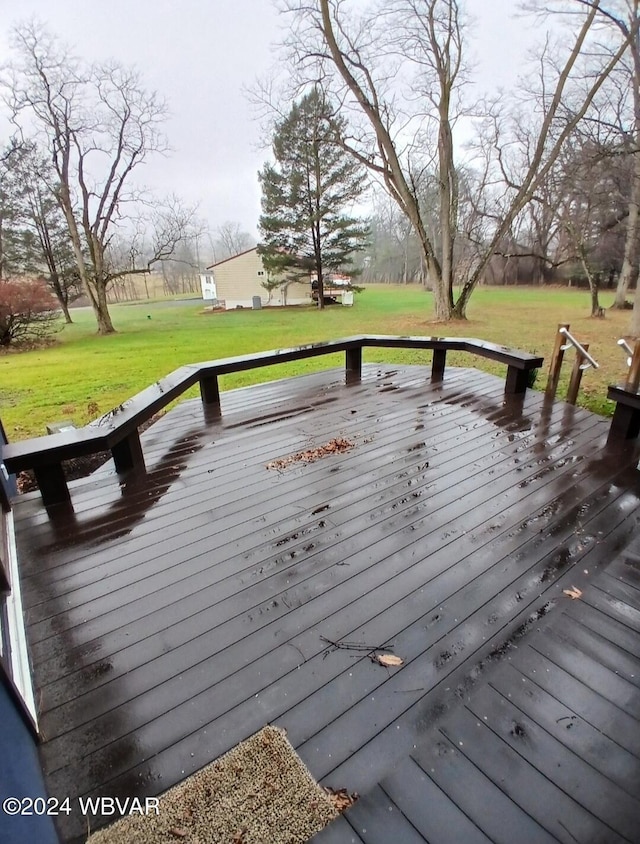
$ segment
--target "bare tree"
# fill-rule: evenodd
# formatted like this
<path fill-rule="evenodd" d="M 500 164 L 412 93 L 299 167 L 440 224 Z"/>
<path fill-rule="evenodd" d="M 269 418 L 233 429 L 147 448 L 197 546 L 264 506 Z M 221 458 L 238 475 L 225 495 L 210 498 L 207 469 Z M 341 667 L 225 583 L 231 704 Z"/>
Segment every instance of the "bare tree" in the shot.
<path fill-rule="evenodd" d="M 600 279 L 605 277 L 610 288 L 622 267 L 631 169 L 629 159 L 620 148 L 619 139 L 603 128 L 602 122 L 593 115 L 575 129 L 529 202 L 514 221 L 513 229 L 496 248 L 498 255 L 515 264 L 516 272 L 522 267 L 528 281 L 550 279 L 561 266 L 564 277 L 569 272 L 574 277 L 586 280 L 592 293 L 592 316 L 603 316 L 597 295 Z M 523 115 L 519 129 L 519 138 L 525 151 L 533 148 L 533 134 Z M 513 178 L 505 166 L 505 180 Z"/>
<path fill-rule="evenodd" d="M 388 283 L 407 283 L 417 281 L 421 278 L 420 266 L 421 262 L 420 250 L 411 225 L 395 203 L 386 193 L 379 192 L 374 195 L 373 212 L 368 222 L 369 234 L 368 242 L 364 250 L 364 278 L 369 281 L 380 281 Z"/>
<path fill-rule="evenodd" d="M 122 232 L 116 231 L 110 239 L 104 254 L 104 265 L 109 283 L 124 280 L 131 281 L 133 276 L 142 275 L 147 288 L 146 276 L 156 264 L 162 265 L 168 262 L 180 263 L 186 262 L 192 269 L 195 265 L 191 256 L 185 258 L 184 253 L 197 236 L 198 226 L 195 207 L 186 207 L 178 196 L 172 195 L 165 198 L 146 215 L 130 220 L 128 228 Z"/>
<path fill-rule="evenodd" d="M 625 153 L 633 162 L 631 177 L 631 189 L 628 199 L 626 237 L 623 263 L 612 308 L 626 308 L 626 295 L 630 286 L 638 277 L 640 221 L 640 103 L 640 0 L 614 0 L 605 7 L 599 9 L 599 14 L 616 37 L 628 45 L 627 53 L 617 72 L 622 82 L 614 92 L 618 95 L 608 103 L 608 107 L 598 117 L 598 123 L 617 137 L 619 147 L 617 154 Z M 640 333 L 640 312 L 634 333 Z"/>
<path fill-rule="evenodd" d="M 543 182 L 571 132 L 588 111 L 592 101 L 628 47 L 626 41 L 586 77 L 581 62 L 601 1 L 574 0 L 575 20 L 579 15 L 579 24 L 568 43 L 563 66 L 545 65 L 554 72 L 552 85 L 547 76 L 538 106 L 542 114 L 528 166 L 505 184 L 500 213 L 495 215 L 494 226 L 454 302 L 454 246 L 459 227 L 459 177 L 454 155 L 453 130 L 461 108 L 456 99 L 466 77 L 463 60 L 464 22 L 460 4 L 455 0 L 393 0 L 381 7 L 359 6 L 359 15 L 348 15 L 345 0 L 286 0 L 286 9 L 295 14 L 293 34 L 288 44 L 298 65 L 341 99 L 346 114 L 355 115 L 353 137 L 346 142 L 351 152 L 381 180 L 415 230 L 434 293 L 436 319 L 465 318 L 467 303 L 494 251 L 519 214 Z M 436 136 L 433 158 L 437 165 L 441 242 L 430 237 L 420 203 L 418 186 L 432 135 Z M 505 150 L 500 134 L 492 148 L 494 167 L 499 174 Z M 572 92 L 573 109 L 563 107 L 576 78 L 584 86 L 578 102 Z M 402 81 L 411 93 L 403 98 Z"/>
<path fill-rule="evenodd" d="M 565 150 L 559 163 L 560 199 L 555 209 L 560 232 L 559 241 L 559 251 L 565 253 L 565 260 L 573 262 L 587 281 L 591 296 L 591 317 L 604 317 L 604 311 L 599 302 L 600 283 L 603 276 L 613 277 L 620 271 L 619 224 L 623 217 L 624 198 L 615 158 L 607 155 L 588 142 L 582 144 L 578 133 L 575 140 Z"/>
<path fill-rule="evenodd" d="M 216 258 L 217 261 L 232 257 L 250 248 L 255 244 L 255 239 L 247 232 L 243 230 L 238 222 L 227 220 L 216 228 L 214 245 Z"/>
<path fill-rule="evenodd" d="M 183 227 L 189 215 L 177 210 L 175 200 L 164 213 L 151 211 L 156 223 L 153 250 L 143 265 L 134 262 L 128 267 L 116 266 L 110 256 L 117 232 L 131 225 L 130 220 L 146 197 L 132 185 L 132 173 L 153 153 L 166 151 L 167 145 L 159 127 L 167 115 L 166 106 L 156 93 L 145 91 L 138 73 L 114 63 L 85 66 L 40 25 L 30 23 L 14 30 L 14 43 L 19 57 L 4 80 L 5 98 L 17 126 L 25 133 L 35 132 L 53 162 L 55 182 L 48 185 L 64 213 L 80 278 L 94 311 L 99 333 L 106 334 L 114 331 L 107 304 L 107 288 L 110 282 L 124 273 L 144 273 L 155 262 L 169 255 L 184 234 Z"/>

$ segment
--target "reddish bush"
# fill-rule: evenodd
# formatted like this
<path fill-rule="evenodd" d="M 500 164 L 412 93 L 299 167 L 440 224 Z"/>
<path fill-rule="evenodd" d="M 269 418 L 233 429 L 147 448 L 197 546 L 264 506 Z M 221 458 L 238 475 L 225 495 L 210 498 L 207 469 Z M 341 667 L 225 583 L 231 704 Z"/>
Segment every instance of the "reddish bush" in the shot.
<path fill-rule="evenodd" d="M 55 330 L 55 323 L 59 315 L 59 307 L 57 301 L 50 293 L 42 280 L 34 279 L 8 278 L 10 279 L 0 279 L 0 346 L 9 346 L 13 341 L 43 337 Z"/>

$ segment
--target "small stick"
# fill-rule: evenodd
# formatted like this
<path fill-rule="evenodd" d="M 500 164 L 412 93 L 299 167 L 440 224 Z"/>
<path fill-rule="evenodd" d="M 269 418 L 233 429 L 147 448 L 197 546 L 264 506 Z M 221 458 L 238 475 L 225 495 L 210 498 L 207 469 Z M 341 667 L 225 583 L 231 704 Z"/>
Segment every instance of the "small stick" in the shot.
<path fill-rule="evenodd" d="M 301 649 L 296 645 L 291 642 L 287 642 L 286 644 L 291 647 L 298 651 L 298 652 L 301 656 L 302 657 L 304 662 L 306 663 L 307 659 Z"/>
<path fill-rule="evenodd" d="M 393 649 L 393 643 L 386 645 L 380 645 L 372 646 L 364 643 L 343 641 L 337 642 L 330 639 L 324 636 L 320 635 L 320 639 L 336 649 L 358 650 L 368 653 L 379 650 L 384 650 L 389 651 Z"/>
<path fill-rule="evenodd" d="M 421 687 L 419 688 L 394 690 L 394 693 L 413 693 L 418 692 L 425 691 L 425 687 Z"/>

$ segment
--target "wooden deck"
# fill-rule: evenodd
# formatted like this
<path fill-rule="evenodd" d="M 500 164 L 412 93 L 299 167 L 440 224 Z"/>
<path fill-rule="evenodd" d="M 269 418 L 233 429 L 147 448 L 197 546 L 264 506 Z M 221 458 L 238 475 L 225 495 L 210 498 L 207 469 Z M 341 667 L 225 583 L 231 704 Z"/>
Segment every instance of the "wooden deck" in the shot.
<path fill-rule="evenodd" d="M 365 365 L 361 383 L 346 386 L 344 372 L 321 373 L 222 394 L 222 418 L 205 421 L 200 401 L 185 402 L 142 435 L 148 476 L 132 476 L 120 486 L 106 470 L 71 486 L 71 503 L 44 510 L 37 495 L 27 496 L 15 509 L 24 598 L 44 743 L 41 754 L 51 795 L 151 796 L 162 792 L 269 722 L 281 724 L 315 776 L 324 783 L 360 792 L 361 801 L 317 838 L 319 842 L 640 841 L 640 555 L 624 554 L 640 519 L 639 447 L 634 443 L 607 444 L 607 421 L 561 403 L 546 405 L 540 393 L 505 399 L 503 380 L 472 370 L 447 370 L 443 383 L 431 384 L 425 368 Z M 309 463 L 269 469 L 267 463 L 338 438 L 348 439 L 354 447 Z M 360 651 L 331 648 L 324 639 L 389 647 L 406 661 L 400 669 L 385 669 Z M 81 840 L 86 825 L 77 812 L 59 822 L 64 841 Z M 572 585 L 583 591 L 576 601 L 562 593 Z"/>

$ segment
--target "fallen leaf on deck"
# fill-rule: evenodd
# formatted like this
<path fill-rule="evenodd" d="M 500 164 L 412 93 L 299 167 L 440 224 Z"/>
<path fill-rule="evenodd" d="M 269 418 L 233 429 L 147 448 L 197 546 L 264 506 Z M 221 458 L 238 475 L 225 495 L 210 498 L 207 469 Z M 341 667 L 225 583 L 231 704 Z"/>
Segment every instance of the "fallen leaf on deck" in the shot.
<path fill-rule="evenodd" d="M 573 586 L 569 589 L 563 590 L 563 593 L 570 597 L 572 599 L 578 599 L 582 596 L 582 592 L 578 587 Z"/>
<path fill-rule="evenodd" d="M 342 813 L 356 802 L 359 796 L 357 792 L 349 793 L 346 788 L 339 789 L 337 790 L 330 787 L 324 787 L 324 790 L 328 795 L 336 810 L 340 813 Z"/>
<path fill-rule="evenodd" d="M 395 667 L 403 665 L 404 661 L 403 659 L 395 655 L 391 654 L 374 654 L 372 659 L 381 665 L 387 667 Z"/>

